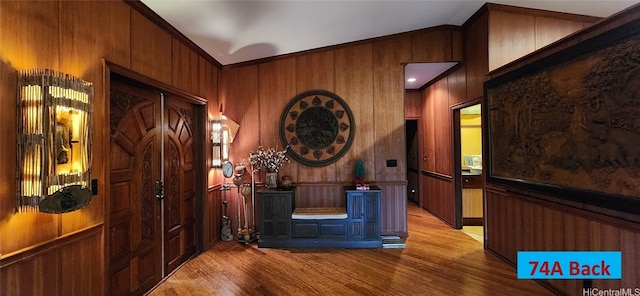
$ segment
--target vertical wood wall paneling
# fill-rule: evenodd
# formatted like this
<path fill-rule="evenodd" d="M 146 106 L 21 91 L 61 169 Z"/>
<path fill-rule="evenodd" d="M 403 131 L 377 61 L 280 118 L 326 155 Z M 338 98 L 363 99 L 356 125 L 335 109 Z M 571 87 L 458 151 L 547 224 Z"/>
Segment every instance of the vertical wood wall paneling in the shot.
<path fill-rule="evenodd" d="M 527 54 L 535 50 L 535 17 L 530 15 L 518 14 L 500 11 L 494 11 L 490 10 L 489 13 L 489 71 L 493 70 Z"/>
<path fill-rule="evenodd" d="M 157 26 L 151 21 L 134 9 L 130 9 L 131 15 L 131 69 L 149 77 L 170 85 L 172 84 L 172 38 L 170 34 Z"/>
<path fill-rule="evenodd" d="M 91 178 L 99 180 L 97 190 L 99 194 L 93 197 L 92 201 L 83 209 L 61 216 L 61 234 L 69 233 L 104 221 L 106 183 L 105 178 L 105 162 L 99 157 L 108 145 L 109 132 L 107 104 L 104 97 L 105 92 L 103 58 L 127 66 L 130 62 L 129 52 L 130 44 L 129 34 L 130 20 L 129 6 L 122 2 L 84 2 L 62 1 L 59 8 L 66 13 L 60 13 L 60 26 L 62 30 L 60 37 L 60 63 L 62 72 L 80 77 L 92 83 L 94 87 L 94 111 L 92 115 L 93 127 L 93 158 L 91 168 Z"/>
<path fill-rule="evenodd" d="M 487 225 L 485 229 L 487 236 L 487 247 L 513 263 L 518 250 L 603 250 L 624 249 L 621 233 L 629 230 L 614 227 L 610 224 L 583 218 L 581 214 L 571 213 L 561 210 L 562 206 L 551 206 L 547 203 L 537 203 L 526 201 L 512 194 L 498 193 L 494 190 L 489 190 L 487 198 Z M 498 11 L 490 10 L 488 26 L 489 38 L 489 70 L 493 70 L 507 63 L 552 43 L 591 24 L 588 17 L 579 17 L 563 14 L 554 14 L 544 15 L 519 11 Z M 582 293 L 582 281 L 557 280 L 546 282 L 559 291 L 570 295 Z M 618 288 L 625 285 L 617 281 L 594 281 L 593 285 L 602 288 Z M 638 284 L 638 276 L 632 270 L 630 278 L 626 274 L 623 280 L 632 285 Z M 560 49 L 550 48 L 548 52 L 555 52 Z M 527 63 L 524 61 L 517 64 Z M 637 237 L 637 232 L 633 234 Z"/>
<path fill-rule="evenodd" d="M 419 31 L 411 35 L 411 56 L 410 61 L 423 63 L 430 62 L 435 62 L 452 61 L 452 32 L 449 28 L 441 27 L 435 29 Z"/>
<path fill-rule="evenodd" d="M 258 64 L 258 99 L 260 108 L 259 113 L 265 116 L 260 116 L 259 128 L 260 144 L 266 147 L 277 147 L 277 151 L 284 149 L 280 139 L 280 116 L 285 107 L 296 94 L 296 60 L 293 58 L 286 58 L 267 63 Z M 299 165 L 294 160 L 288 163 L 284 163 L 279 172 L 279 176 L 288 175 L 292 177 L 293 182 L 297 182 L 297 169 Z M 257 222 L 258 209 L 260 202 L 256 194 L 256 202 L 254 215 Z M 263 180 L 266 171 L 255 172 L 255 177 Z M 255 151 L 257 146 L 250 150 Z"/>
<path fill-rule="evenodd" d="M 208 111 L 206 132 L 207 138 L 205 157 L 207 162 L 211 163 L 212 154 L 211 149 L 210 133 L 211 131 L 210 120 L 218 119 L 221 105 L 218 95 L 218 91 L 220 71 L 216 66 L 212 64 L 203 57 L 199 57 L 199 95 L 207 99 L 207 105 Z M 212 169 L 208 170 L 207 186 L 212 186 L 222 181 L 221 169 Z"/>
<path fill-rule="evenodd" d="M 451 226 L 454 226 L 454 213 L 453 202 L 454 202 L 452 186 L 452 181 L 441 177 L 437 177 L 422 173 L 421 178 L 422 182 L 424 185 L 422 196 L 422 202 L 423 208 Z"/>
<path fill-rule="evenodd" d="M 435 133 L 436 141 L 436 148 L 434 157 L 435 165 L 435 172 L 452 177 L 453 161 L 452 136 L 452 127 L 451 123 L 452 117 L 452 113 L 449 107 L 449 89 L 447 79 L 442 79 L 434 84 L 435 91 L 434 106 Z"/>
<path fill-rule="evenodd" d="M 382 195 L 381 206 L 382 210 L 381 215 L 381 231 L 382 235 L 399 235 L 404 236 L 408 235 L 407 216 L 406 214 L 397 214 L 407 207 L 407 189 L 406 182 L 400 182 L 394 183 L 390 182 L 388 183 L 382 183 L 378 185 L 382 190 Z"/>
<path fill-rule="evenodd" d="M 260 120 L 259 124 L 260 144 L 265 147 L 277 147 L 279 151 L 284 149 L 280 139 L 280 116 L 285 107 L 296 94 L 296 60 L 292 57 L 258 65 L 258 95 L 260 103 L 260 108 L 259 113 L 266 116 L 260 116 Z M 278 176 L 287 175 L 291 175 L 295 183 L 297 175 L 296 172 L 298 165 L 294 160 L 290 162 L 283 164 Z M 266 172 L 262 171 L 258 173 L 262 177 Z M 257 147 L 250 150 L 255 151 Z"/>
<path fill-rule="evenodd" d="M 507 259 L 511 264 L 515 265 L 517 251 L 522 250 L 550 251 L 567 250 L 583 251 L 587 250 L 610 251 L 622 251 L 623 257 L 623 264 L 622 268 L 623 278 L 619 280 L 595 280 L 592 285 L 601 289 L 617 289 L 621 287 L 635 287 L 640 280 L 640 276 L 635 265 L 626 262 L 634 262 L 637 252 L 637 245 L 640 241 L 640 229 L 637 225 L 577 209 L 567 209 L 563 206 L 553 205 L 547 202 L 539 202 L 527 197 L 516 194 L 498 191 L 490 186 L 487 190 L 486 201 L 487 211 L 493 214 L 487 217 L 487 248 Z M 565 280 L 561 281 L 553 280 L 545 283 L 568 295 L 576 295 L 582 293 L 582 282 Z"/>
<path fill-rule="evenodd" d="M 421 92 L 416 90 L 407 90 L 404 97 L 405 103 L 405 119 L 419 119 L 421 115 L 422 105 L 422 101 Z"/>
<path fill-rule="evenodd" d="M 0 294 L 15 295 L 15 291 L 6 291 L 12 288 L 25 289 L 16 293 L 22 295 L 60 295 L 83 294 L 102 295 L 104 291 L 104 265 L 101 224 L 104 219 L 106 188 L 108 181 L 105 168 L 99 157 L 109 150 L 108 106 L 104 94 L 108 87 L 102 66 L 102 58 L 168 84 L 173 83 L 172 59 L 183 59 L 172 55 L 171 35 L 152 23 L 124 2 L 70 2 L 66 1 L 18 2 L 0 2 L 0 37 L 1 80 L 16 80 L 14 69 L 48 68 L 77 76 L 94 83 L 94 129 L 92 178 L 99 180 L 99 193 L 89 205 L 81 210 L 63 215 L 32 213 L 15 214 L 15 151 L 15 135 L 15 112 L 7 112 L 2 119 L 2 129 L 10 128 L 0 146 L 3 163 L 13 169 L 3 170 L 0 176 L 0 222 L 0 237 L 12 237 L 0 240 L 0 254 L 4 254 Z M 190 86 L 177 85 L 187 92 L 197 92 L 199 67 L 197 59 L 194 67 L 192 54 L 188 54 L 191 59 L 176 63 L 191 68 L 183 75 L 190 77 Z M 58 237 L 70 233 L 90 231 L 91 235 L 71 244 L 64 243 Z M 15 88 L 5 91 L 3 87 L 1 102 L 11 106 L 15 104 Z M 24 254 L 30 254 L 27 260 L 6 266 L 7 260 L 12 261 Z M 35 245 L 50 251 L 29 253 Z M 217 82 L 209 90 L 212 97 L 217 94 Z M 78 264 L 78 256 L 87 264 Z M 20 284 L 3 285 L 20 281 Z M 36 224 L 38 231 L 32 231 Z M 217 81 L 217 72 L 213 80 Z"/>
<path fill-rule="evenodd" d="M 585 26 L 583 22 L 550 18 L 548 17 L 535 17 L 535 50 L 539 49 L 556 41 L 581 29 Z"/>
<path fill-rule="evenodd" d="M 382 223 L 382 229 L 389 229 L 398 226 L 395 230 L 401 232 L 406 232 L 406 165 L 404 105 L 404 68 L 402 63 L 411 60 L 411 39 L 407 36 L 402 36 L 395 39 L 374 42 L 372 47 L 374 64 L 373 65 L 373 103 L 375 107 L 373 116 L 375 136 L 374 152 L 375 164 L 375 180 L 381 183 L 387 190 L 383 192 Z M 403 192 L 398 192 L 384 185 L 384 181 L 396 181 L 403 182 L 404 188 Z M 397 167 L 386 167 L 386 160 L 397 160 Z M 393 215 L 401 216 L 403 222 L 396 223 Z"/>
<path fill-rule="evenodd" d="M 47 295 L 58 296 L 63 295 L 60 290 L 59 267 L 62 264 L 56 250 L 49 250 L 32 257 L 21 262 L 7 267 L 2 267 L 0 274 L 0 295 Z"/>
<path fill-rule="evenodd" d="M 297 185 L 295 191 L 295 207 L 346 207 L 346 199 L 344 191 L 343 184 L 337 183 L 303 183 Z"/>
<path fill-rule="evenodd" d="M 411 39 L 407 36 L 401 36 L 396 39 L 373 42 L 373 60 L 377 62 L 373 63 L 373 89 L 374 93 L 373 102 L 375 107 L 373 115 L 375 135 L 375 181 L 406 181 L 406 162 L 404 116 L 398 116 L 404 113 L 404 68 L 401 63 L 410 60 Z M 386 161 L 392 159 L 397 160 L 397 167 L 386 167 Z"/>
<path fill-rule="evenodd" d="M 296 57 L 296 91 L 299 93 L 313 89 L 322 89 L 335 93 L 335 75 L 334 50 L 328 50 Z M 301 165 L 297 165 L 297 180 L 308 182 L 312 180 L 320 182 L 332 182 L 337 181 L 336 164 L 333 163 L 322 167 L 312 167 Z M 342 94 L 336 93 L 338 96 L 342 97 Z"/>
<path fill-rule="evenodd" d="M 19 218 L 15 215 L 16 207 L 16 179 L 15 175 L 16 169 L 16 144 L 8 139 L 16 139 L 16 112 L 7 112 L 0 117 L 0 135 L 4 135 L 0 143 L 0 162 L 4 168 L 0 172 L 0 220 L 5 219 L 14 219 L 19 221 Z M 0 58 L 0 85 L 15 85 L 18 78 L 17 73 L 10 65 Z M 0 90 L 0 104 L 3 106 L 11 106 L 15 103 L 17 95 L 16 91 L 16 87 L 2 87 Z M 12 242 L 15 230 L 8 228 L 4 224 L 0 224 L 0 237 L 12 236 Z M 19 246 L 7 246 L 3 244 L 2 239 L 0 239 L 0 254 L 6 253 L 10 250 L 19 248 Z M 4 18 L 0 9 L 0 22 Z"/>
<path fill-rule="evenodd" d="M 452 29 L 451 46 L 451 60 L 454 61 L 464 61 L 464 44 L 465 42 L 463 38 L 463 31 L 459 28 L 455 28 L 457 29 Z"/>
<path fill-rule="evenodd" d="M 258 65 L 251 65 L 236 68 L 223 69 L 221 74 L 220 93 L 220 101 L 223 106 L 224 114 L 229 118 L 237 122 L 240 126 L 233 143 L 230 146 L 230 160 L 235 166 L 241 162 L 246 162 L 247 169 L 250 170 L 248 155 L 250 151 L 255 151 L 260 143 L 262 137 L 259 133 L 260 127 L 260 119 L 263 115 L 259 112 L 261 103 L 258 99 Z M 243 196 L 238 193 L 238 189 L 234 187 L 227 191 L 228 207 L 228 213 L 232 223 L 232 230 L 236 230 L 240 222 L 244 223 L 244 215 L 238 216 L 238 206 L 240 203 L 240 210 L 245 209 L 241 201 Z M 250 182 L 250 175 L 248 172 L 245 176 L 244 182 Z M 256 180 L 260 180 L 261 174 L 255 173 Z"/>
<path fill-rule="evenodd" d="M 63 278 L 60 282 L 61 288 L 61 295 L 99 295 L 104 290 L 102 254 L 102 231 L 100 230 L 92 233 L 85 238 L 74 242 L 60 250 L 59 255 L 60 274 L 55 275 L 58 279 Z M 47 291 L 42 295 L 50 295 Z"/>
<path fill-rule="evenodd" d="M 335 93 L 346 101 L 353 113 L 355 124 L 355 136 L 351 147 L 342 158 L 336 162 L 337 176 L 337 181 L 344 182 L 352 182 L 354 174 L 354 161 L 359 158 L 363 160 L 366 174 L 365 180 L 375 181 L 375 168 L 374 163 L 375 153 L 373 148 L 375 144 L 374 132 L 374 111 L 377 107 L 372 103 L 373 93 L 373 58 L 372 45 L 368 43 L 361 45 L 342 48 L 335 50 L 334 58 L 335 66 Z"/>
<path fill-rule="evenodd" d="M 126 3 L 119 1 L 94 3 L 82 1 L 60 1 L 61 6 L 60 23 L 62 30 L 60 37 L 61 54 L 60 63 L 65 73 L 72 74 L 86 79 L 94 84 L 94 88 L 97 88 L 96 84 L 102 81 L 102 69 L 101 58 L 124 67 L 130 67 L 131 58 L 130 53 L 131 46 L 130 21 L 130 8 Z M 94 98 L 102 95 L 101 89 L 95 89 Z"/>
<path fill-rule="evenodd" d="M 449 92 L 449 105 L 452 106 L 468 101 L 466 91 L 466 69 L 462 61 L 462 66 L 461 66 L 453 72 L 447 76 Z"/>
<path fill-rule="evenodd" d="M 422 152 L 420 164 L 421 170 L 428 171 L 435 171 L 435 147 L 436 143 L 435 130 L 435 124 L 434 107 L 435 93 L 433 85 L 424 90 L 424 100 L 422 116 L 423 116 L 422 125 L 424 134 L 422 134 Z M 426 193 L 424 189 L 422 194 Z"/>
<path fill-rule="evenodd" d="M 45 68 L 59 70 L 59 54 L 58 37 L 59 29 L 58 2 L 54 1 L 33 2 L 17 1 L 2 1 L 0 12 L 0 23 L 3 28 L 0 32 L 0 36 L 3 42 L 0 51 L 0 58 L 4 61 L 8 61 L 14 69 L 21 70 L 35 68 Z M 14 101 L 15 97 L 10 99 Z"/>
<path fill-rule="evenodd" d="M 248 155 L 249 151 L 255 151 L 260 143 L 259 127 L 260 113 L 260 103 L 258 100 L 258 65 L 251 65 L 237 68 L 223 69 L 221 73 L 220 94 L 220 102 L 223 106 L 223 111 L 226 116 L 238 123 L 240 127 L 233 142 L 230 147 L 230 159 L 235 165 L 244 160 L 248 160 Z"/>
<path fill-rule="evenodd" d="M 7 63 L 7 67 L 19 70 L 35 68 L 47 68 L 59 71 L 59 59 L 60 53 L 58 44 L 59 22 L 58 13 L 59 9 L 58 2 L 44 2 L 0 1 L 0 20 L 2 27 L 0 31 L 0 59 L 2 63 Z M 0 239 L 0 254 L 6 254 L 55 238 L 59 233 L 59 216 L 37 212 L 21 213 L 16 213 L 16 179 L 15 175 L 16 151 L 16 87 L 17 79 L 2 87 L 3 91 L 14 95 L 0 97 L 3 106 L 13 106 L 4 108 L 2 122 L 13 129 L 2 134 L 1 146 L 3 151 L 1 159 L 6 161 L 8 167 L 1 169 L 2 185 L 2 202 L 0 212 L 0 238 L 12 238 L 10 239 Z M 3 78 L 17 78 L 10 74 Z M 9 88 L 13 90 L 3 90 Z"/>
<path fill-rule="evenodd" d="M 208 249 L 216 242 L 220 240 L 222 221 L 222 217 L 224 209 L 222 207 L 223 194 L 227 194 L 227 201 L 230 201 L 231 197 L 229 193 L 230 190 L 225 193 L 222 193 L 220 186 L 213 186 L 208 189 L 205 204 L 205 209 L 204 213 L 205 217 L 204 221 L 203 234 L 204 248 Z M 226 212 L 227 216 L 231 217 L 234 209 L 229 206 L 229 202 Z"/>
<path fill-rule="evenodd" d="M 466 99 L 471 100 L 483 96 L 483 84 L 486 80 L 489 67 L 488 62 L 489 53 L 488 34 L 488 14 L 484 13 L 467 26 L 464 31 L 465 49 L 465 61 L 467 89 Z"/>
<path fill-rule="evenodd" d="M 207 111 L 205 131 L 205 148 L 204 155 L 208 170 L 205 170 L 207 177 L 206 181 L 207 193 L 203 207 L 204 208 L 202 220 L 203 226 L 203 245 L 206 250 L 211 246 L 211 244 L 219 239 L 222 219 L 222 206 L 220 197 L 219 188 L 213 186 L 224 181 L 223 180 L 220 169 L 210 167 L 212 157 L 210 135 L 211 130 L 210 121 L 219 117 L 218 83 L 219 69 L 203 57 L 198 57 L 199 87 L 198 94 L 207 99 Z M 212 196 L 211 190 L 214 191 Z"/>
<path fill-rule="evenodd" d="M 177 88 L 196 94 L 199 92 L 199 56 L 190 48 L 186 45 L 182 43 L 176 38 L 171 38 L 172 50 L 172 85 Z"/>

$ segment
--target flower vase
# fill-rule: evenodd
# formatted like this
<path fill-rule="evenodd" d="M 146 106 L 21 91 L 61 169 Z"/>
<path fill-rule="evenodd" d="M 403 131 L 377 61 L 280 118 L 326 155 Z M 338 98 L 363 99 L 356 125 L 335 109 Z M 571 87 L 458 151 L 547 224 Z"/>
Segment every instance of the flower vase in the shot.
<path fill-rule="evenodd" d="M 278 174 L 277 172 L 267 172 L 265 176 L 265 187 L 272 189 L 276 189 L 278 185 L 277 186 Z"/>

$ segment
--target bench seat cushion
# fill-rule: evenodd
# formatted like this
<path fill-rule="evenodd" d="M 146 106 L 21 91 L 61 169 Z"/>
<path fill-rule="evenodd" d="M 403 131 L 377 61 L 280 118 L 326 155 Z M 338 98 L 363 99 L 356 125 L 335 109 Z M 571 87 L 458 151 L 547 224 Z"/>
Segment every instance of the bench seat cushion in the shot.
<path fill-rule="evenodd" d="M 327 219 L 347 219 L 347 213 L 345 208 L 341 207 L 315 207 L 313 208 L 296 208 L 292 215 L 292 219 L 304 219 L 308 220 Z"/>

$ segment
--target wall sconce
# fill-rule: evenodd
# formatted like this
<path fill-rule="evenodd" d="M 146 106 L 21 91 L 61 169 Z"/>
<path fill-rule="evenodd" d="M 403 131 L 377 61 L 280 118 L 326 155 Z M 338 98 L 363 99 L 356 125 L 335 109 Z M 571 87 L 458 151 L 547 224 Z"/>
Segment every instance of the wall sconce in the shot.
<path fill-rule="evenodd" d="M 63 213 L 77 210 L 88 204 L 92 197 L 90 177 L 91 153 L 91 114 L 93 110 L 93 88 L 92 84 L 78 78 L 46 69 L 22 70 L 19 76 L 17 110 L 17 181 L 18 210 L 22 212 L 39 210 L 48 213 Z"/>
<path fill-rule="evenodd" d="M 215 120 L 211 122 L 212 128 L 211 138 L 212 146 L 212 167 L 218 168 L 222 166 L 222 163 L 229 159 L 223 157 L 223 146 L 226 141 L 224 136 L 222 120 Z"/>
<path fill-rule="evenodd" d="M 225 115 L 221 115 L 220 119 L 211 121 L 212 129 L 211 139 L 212 145 L 212 167 L 218 168 L 222 166 L 223 163 L 229 160 L 229 147 L 233 140 L 239 128 L 239 124 L 232 120 L 228 119 Z"/>

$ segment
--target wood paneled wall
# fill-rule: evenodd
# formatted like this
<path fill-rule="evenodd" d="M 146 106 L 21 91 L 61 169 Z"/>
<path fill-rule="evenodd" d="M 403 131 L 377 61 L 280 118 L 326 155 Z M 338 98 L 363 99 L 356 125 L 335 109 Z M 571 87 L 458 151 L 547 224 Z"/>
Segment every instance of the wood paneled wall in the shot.
<path fill-rule="evenodd" d="M 421 148 L 419 152 L 421 176 L 421 204 L 423 208 L 437 216 L 450 225 L 454 225 L 454 189 L 453 179 L 454 169 L 453 160 L 452 115 L 450 106 L 460 101 L 465 101 L 464 96 L 464 68 L 459 68 L 444 78 L 432 84 L 423 91 L 422 117 L 420 128 Z"/>
<path fill-rule="evenodd" d="M 422 207 L 446 223 L 453 227 L 455 219 L 453 180 L 450 176 L 442 175 L 423 171 L 421 175 L 422 188 L 421 201 Z"/>
<path fill-rule="evenodd" d="M 353 177 L 353 164 L 355 159 L 361 158 L 365 161 L 366 179 L 389 190 L 382 192 L 386 203 L 383 207 L 383 231 L 390 233 L 406 233 L 406 188 L 400 189 L 395 186 L 400 183 L 406 187 L 405 115 L 404 94 L 404 64 L 412 61 L 446 62 L 461 54 L 461 34 L 457 28 L 444 26 L 302 53 L 249 64 L 224 67 L 221 74 L 220 100 L 224 102 L 225 114 L 240 123 L 241 127 L 231 147 L 231 159 L 234 163 L 248 159 L 248 154 L 259 146 L 282 148 L 279 138 L 279 123 L 281 112 L 289 101 L 297 94 L 310 89 L 324 89 L 335 93 L 344 99 L 354 112 L 356 135 L 350 150 L 338 162 L 322 167 L 311 167 L 293 162 L 284 164 L 279 175 L 291 175 L 294 182 L 304 184 L 296 198 L 297 205 L 325 204 L 325 184 L 339 192 L 344 184 L 350 183 Z M 386 160 L 397 159 L 397 167 L 386 167 Z M 318 189 L 308 188 L 312 183 L 318 183 Z M 263 173 L 257 173 L 257 178 L 262 181 Z M 338 202 L 329 197 L 329 202 Z M 336 198 L 343 198 L 341 193 Z"/>
<path fill-rule="evenodd" d="M 501 187 L 487 186 L 486 193 L 486 203 L 487 217 L 485 226 L 486 248 L 506 259 L 512 265 L 516 264 L 517 251 L 559 251 L 564 250 L 587 251 L 622 251 L 622 280 L 594 280 L 592 286 L 602 290 L 629 287 L 637 287 L 640 282 L 640 274 L 636 264 L 640 259 L 638 248 L 640 244 L 640 224 L 627 222 L 591 212 L 543 201 L 523 195 L 510 192 Z M 582 280 L 554 280 L 544 283 L 566 295 L 582 295 Z"/>
<path fill-rule="evenodd" d="M 421 121 L 420 131 L 421 147 L 422 195 L 423 207 L 450 225 L 454 225 L 454 189 L 453 179 L 454 169 L 452 107 L 481 98 L 483 94 L 483 84 L 488 78 L 489 71 L 532 52 L 584 27 L 598 19 L 590 17 L 527 9 L 501 5 L 487 4 L 472 17 L 463 27 L 462 35 L 464 52 L 464 60 L 456 70 L 422 90 Z"/>
<path fill-rule="evenodd" d="M 636 263 L 639 259 L 638 245 L 640 245 L 640 224 L 627 220 L 629 214 L 621 214 L 602 209 L 599 213 L 597 208 L 589 207 L 576 203 L 571 206 L 560 202 L 563 196 L 547 196 L 532 192 L 521 186 L 509 186 L 498 184 L 488 180 L 486 187 L 485 203 L 486 215 L 485 226 L 486 248 L 500 256 L 512 264 L 516 263 L 517 251 L 524 250 L 549 251 L 553 250 L 600 251 L 622 251 L 622 272 L 623 276 L 621 280 L 595 280 L 590 285 L 601 290 L 637 287 L 640 282 L 640 275 Z M 491 73 L 493 77 L 535 62 L 542 58 L 627 22 L 638 19 L 640 15 L 640 6 L 632 9 L 573 34 L 550 46 L 537 51 Z M 579 295 L 583 293 L 583 282 L 574 280 L 554 280 L 544 282 L 559 294 L 570 295 Z M 554 32 L 567 32 L 580 26 L 576 23 L 571 24 L 564 21 L 553 21 L 535 16 L 538 24 L 535 28 L 538 37 L 540 28 L 547 26 L 555 28 L 550 30 L 550 35 L 555 38 Z M 515 17 L 510 13 L 502 12 L 494 15 L 507 19 Z M 562 28 L 557 28 L 552 24 L 558 25 Z"/>
<path fill-rule="evenodd" d="M 418 119 L 421 117 L 422 105 L 423 100 L 421 92 L 417 90 L 409 90 L 405 92 L 405 119 Z"/>
<path fill-rule="evenodd" d="M 0 292 L 4 295 L 51 295 L 55 296 L 70 295 L 99 295 L 103 289 L 102 274 L 102 225 L 98 224 L 93 227 L 59 237 L 45 244 L 38 245 L 28 250 L 21 251 L 3 259 L 0 265 Z"/>
<path fill-rule="evenodd" d="M 0 102 L 3 106 L 3 114 L 0 118 L 0 159 L 3 165 L 0 176 L 0 295 L 101 295 L 105 293 L 105 274 L 103 230 L 109 223 L 105 220 L 108 201 L 106 156 L 109 152 L 110 138 L 108 104 L 106 97 L 109 77 L 105 75 L 104 60 L 209 100 L 209 119 L 218 114 L 218 65 L 211 57 L 203 55 L 196 48 L 146 16 L 139 4 L 120 1 L 0 1 L 0 84 Z M 17 71 L 32 68 L 47 68 L 80 77 L 94 84 L 94 122 L 92 178 L 98 180 L 98 192 L 89 205 L 79 211 L 58 215 L 35 213 L 17 213 L 15 205 L 16 183 L 15 115 Z M 206 211 L 202 220 L 213 223 L 206 245 L 219 236 L 217 222 L 220 217 L 218 205 L 208 205 L 213 213 Z M 210 170 L 207 182 L 211 187 L 220 180 L 218 170 Z"/>
<path fill-rule="evenodd" d="M 545 11 L 526 9 L 508 6 L 496 5 L 488 5 L 488 71 L 492 71 L 511 62 L 588 26 L 600 20 L 600 18 Z"/>

